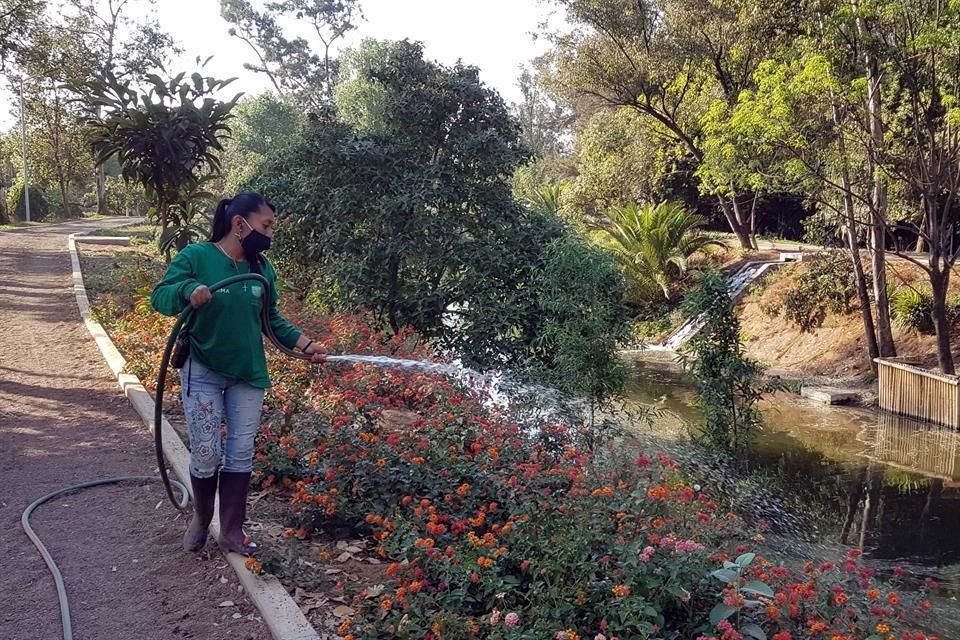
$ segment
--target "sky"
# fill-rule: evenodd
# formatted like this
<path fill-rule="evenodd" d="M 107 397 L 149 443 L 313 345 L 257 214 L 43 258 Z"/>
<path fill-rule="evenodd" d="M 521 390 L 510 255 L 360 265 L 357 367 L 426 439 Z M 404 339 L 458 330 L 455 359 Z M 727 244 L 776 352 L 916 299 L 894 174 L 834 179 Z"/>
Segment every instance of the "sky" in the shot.
<path fill-rule="evenodd" d="M 409 39 L 424 42 L 426 57 L 451 65 L 459 59 L 481 69 L 481 80 L 501 93 L 508 103 L 518 101 L 520 97 L 516 82 L 520 67 L 545 51 L 548 43 L 542 38 L 536 39 L 534 35 L 545 20 L 552 16 L 551 25 L 557 22 L 555 9 L 543 0 L 360 0 L 364 17 L 357 29 L 344 38 L 341 48 L 358 44 L 364 38 L 391 39 Z M 196 58 L 213 57 L 205 69 L 208 74 L 220 78 L 238 77 L 230 89 L 253 94 L 267 89 L 269 84 L 264 76 L 243 69 L 243 64 L 255 60 L 246 44 L 228 34 L 229 25 L 220 18 L 219 0 L 159 0 L 156 4 L 156 16 L 163 29 L 172 35 L 184 50 L 184 55 L 171 66 L 171 70 L 194 72 Z M 1 110 L 0 125 L 4 128 L 17 124 L 7 110 Z M 2 97 L 12 101 L 17 98 L 2 91 Z"/>

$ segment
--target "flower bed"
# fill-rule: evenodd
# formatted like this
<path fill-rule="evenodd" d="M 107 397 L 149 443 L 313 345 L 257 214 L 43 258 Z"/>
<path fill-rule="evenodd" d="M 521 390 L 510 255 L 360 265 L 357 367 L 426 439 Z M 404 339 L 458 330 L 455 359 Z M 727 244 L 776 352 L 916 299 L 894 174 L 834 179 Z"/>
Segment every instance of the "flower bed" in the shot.
<path fill-rule="evenodd" d="M 353 549 L 347 556 L 362 556 L 361 545 L 336 540 L 367 540 L 367 579 L 355 588 L 335 576 L 328 590 L 347 606 L 338 633 L 353 640 L 378 638 L 605 639 L 645 638 L 887 640 L 921 640 L 929 636 L 909 629 L 926 609 L 921 590 L 906 596 L 892 590 L 901 576 L 882 584 L 854 552 L 836 562 L 790 568 L 749 553 L 759 535 L 689 483 L 678 464 L 662 453 L 645 452 L 625 441 L 614 449 L 589 452 L 582 448 L 576 430 L 562 424 L 545 424 L 534 430 L 522 430 L 508 412 L 492 409 L 450 381 L 410 370 L 329 364 L 320 368 L 271 356 L 273 385 L 257 446 L 255 480 L 281 534 L 250 567 L 276 573 L 293 587 L 305 572 L 322 578 L 337 567 L 328 550 L 314 557 L 311 545 Z M 143 380 L 154 377 L 168 322 L 120 290 L 95 301 L 115 340 Z M 411 332 L 391 338 L 372 330 L 362 317 L 321 317 L 290 304 L 285 312 L 335 353 L 370 353 L 419 358 L 431 355 Z"/>

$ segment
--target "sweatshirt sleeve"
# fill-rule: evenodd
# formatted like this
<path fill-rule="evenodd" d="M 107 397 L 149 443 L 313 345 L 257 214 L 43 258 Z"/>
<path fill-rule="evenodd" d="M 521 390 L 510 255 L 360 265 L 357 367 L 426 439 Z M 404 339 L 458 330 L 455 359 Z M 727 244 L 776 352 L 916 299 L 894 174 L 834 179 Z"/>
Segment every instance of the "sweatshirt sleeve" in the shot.
<path fill-rule="evenodd" d="M 185 249 L 175 256 L 168 267 L 161 281 L 154 288 L 151 294 L 151 305 L 157 311 L 165 315 L 172 316 L 178 315 L 189 302 L 190 295 L 201 283 L 196 278 L 196 271 L 190 259 L 190 252 Z"/>
<path fill-rule="evenodd" d="M 279 341 L 286 347 L 290 349 L 294 348 L 302 332 L 284 317 L 280 312 L 278 306 L 280 297 L 277 285 L 277 280 L 276 273 L 271 263 L 266 262 L 265 272 L 270 283 L 270 295 L 269 320 L 271 329 Z"/>

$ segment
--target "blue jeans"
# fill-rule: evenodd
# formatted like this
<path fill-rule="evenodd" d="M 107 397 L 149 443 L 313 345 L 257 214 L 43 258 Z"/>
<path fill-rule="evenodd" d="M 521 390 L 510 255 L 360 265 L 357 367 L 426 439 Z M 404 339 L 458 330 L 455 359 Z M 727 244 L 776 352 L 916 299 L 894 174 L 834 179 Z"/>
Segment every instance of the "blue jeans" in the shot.
<path fill-rule="evenodd" d="M 251 386 L 242 381 L 226 378 L 210 370 L 191 357 L 181 370 L 181 391 L 191 453 L 190 473 L 199 478 L 208 478 L 217 473 L 219 467 L 228 472 L 251 472 L 253 467 L 252 461 L 255 437 L 259 426 L 265 390 Z M 222 444 L 221 427 L 225 417 L 227 426 L 226 445 Z"/>

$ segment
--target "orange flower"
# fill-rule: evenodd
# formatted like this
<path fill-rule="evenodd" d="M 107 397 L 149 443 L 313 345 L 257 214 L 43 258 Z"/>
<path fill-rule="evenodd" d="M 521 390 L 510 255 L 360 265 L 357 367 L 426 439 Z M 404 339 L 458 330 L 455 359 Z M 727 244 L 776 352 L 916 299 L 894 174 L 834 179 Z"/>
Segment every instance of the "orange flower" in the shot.
<path fill-rule="evenodd" d="M 845 593 L 841 592 L 837 592 L 835 595 L 835 601 L 837 605 L 842 606 L 847 603 L 848 597 Z"/>
<path fill-rule="evenodd" d="M 387 612 L 391 610 L 393 603 L 390 598 L 383 598 L 380 603 L 380 607 L 383 611 Z"/>
<path fill-rule="evenodd" d="M 630 589 L 627 585 L 621 584 L 613 587 L 611 591 L 614 596 L 618 598 L 622 598 L 626 597 L 630 595 Z"/>
<path fill-rule="evenodd" d="M 663 485 L 655 485 L 649 489 L 647 493 L 649 497 L 655 500 L 666 500 L 670 495 L 670 488 Z"/>
<path fill-rule="evenodd" d="M 388 567 L 386 571 L 387 577 L 393 577 L 399 572 L 400 565 L 396 563 L 391 563 Z"/>
<path fill-rule="evenodd" d="M 898 595 L 894 592 L 890 592 L 887 597 L 888 603 L 893 606 L 896 606 L 900 604 L 900 599 Z"/>
<path fill-rule="evenodd" d="M 492 568 L 495 564 L 495 560 L 491 559 L 484 556 L 480 556 L 477 560 L 477 564 L 482 568 Z"/>
<path fill-rule="evenodd" d="M 262 572 L 262 568 L 261 563 L 252 557 L 247 557 L 244 562 L 246 569 L 255 574 L 259 574 Z"/>
<path fill-rule="evenodd" d="M 350 630 L 352 626 L 352 622 L 348 619 L 345 619 L 338 627 L 337 632 L 342 635 L 347 634 Z"/>
<path fill-rule="evenodd" d="M 889 633 L 890 629 L 889 624 L 882 622 L 876 625 L 876 632 L 879 634 L 884 634 Z"/>
<path fill-rule="evenodd" d="M 867 597 L 871 600 L 876 600 L 880 595 L 880 591 L 874 588 L 870 588 L 866 593 Z"/>
<path fill-rule="evenodd" d="M 456 493 L 461 497 L 466 495 L 470 491 L 471 485 L 467 483 L 463 483 L 457 488 Z"/>

